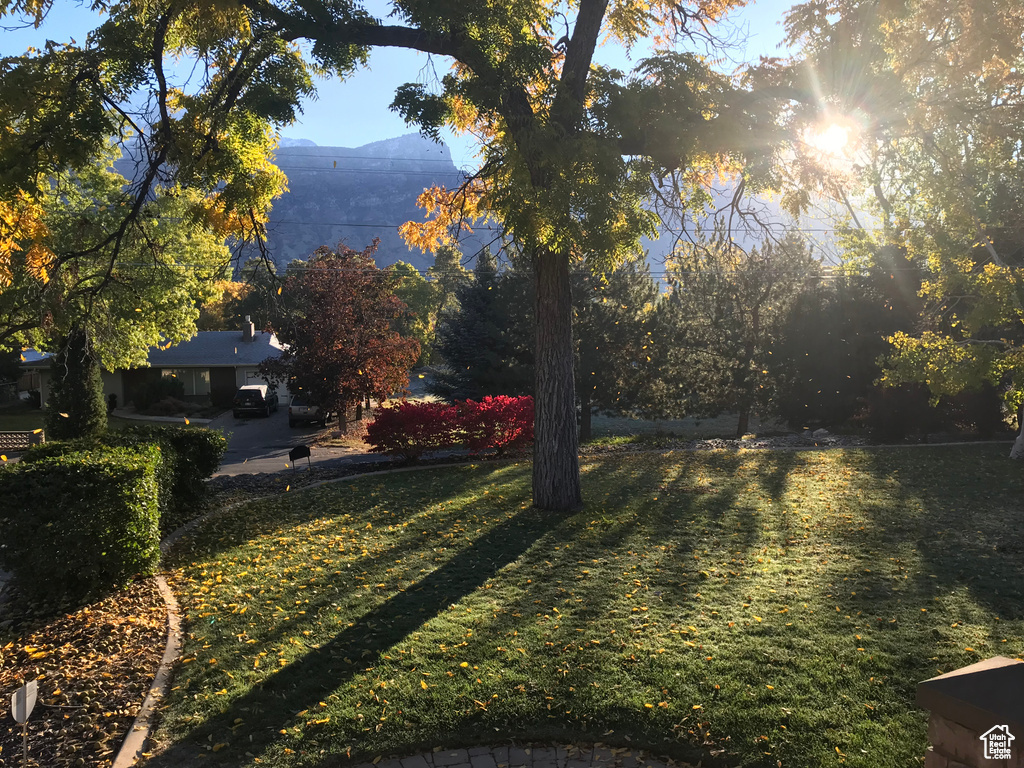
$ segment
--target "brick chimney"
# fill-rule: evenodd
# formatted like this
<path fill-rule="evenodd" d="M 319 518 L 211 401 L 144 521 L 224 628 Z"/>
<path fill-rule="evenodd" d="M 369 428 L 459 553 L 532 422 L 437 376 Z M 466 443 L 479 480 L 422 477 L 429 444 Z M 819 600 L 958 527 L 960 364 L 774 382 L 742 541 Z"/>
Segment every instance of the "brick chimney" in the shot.
<path fill-rule="evenodd" d="M 244 321 L 242 330 L 243 332 L 243 342 L 252 342 L 255 338 L 255 329 L 253 324 L 249 315 L 246 315 Z"/>

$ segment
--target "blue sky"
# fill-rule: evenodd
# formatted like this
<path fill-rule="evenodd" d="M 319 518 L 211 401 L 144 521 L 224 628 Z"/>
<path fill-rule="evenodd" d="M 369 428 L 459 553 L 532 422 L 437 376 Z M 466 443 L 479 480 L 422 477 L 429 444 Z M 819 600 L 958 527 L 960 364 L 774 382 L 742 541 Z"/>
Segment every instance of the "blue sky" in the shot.
<path fill-rule="evenodd" d="M 319 83 L 317 98 L 303 103 L 303 113 L 296 124 L 285 129 L 282 133 L 291 138 L 306 138 L 322 146 L 357 147 L 371 142 L 401 135 L 415 130 L 389 109 L 396 87 L 407 82 L 431 82 L 435 72 L 443 76 L 447 66 L 444 60 L 405 50 L 387 49 L 373 52 L 368 67 L 346 81 L 327 81 Z M 792 3 L 788 0 L 756 0 L 732 15 L 725 32 L 739 42 L 727 54 L 727 60 L 721 64 L 726 70 L 744 61 L 756 61 L 760 55 L 777 56 L 783 53 L 779 46 L 784 35 L 781 19 Z M 43 27 L 4 31 L 0 40 L 0 55 L 21 54 L 28 46 L 39 46 L 47 39 L 66 42 L 70 37 L 80 41 L 101 17 L 78 3 L 57 0 Z M 648 53 L 640 47 L 629 56 L 620 46 L 603 45 L 596 56 L 601 63 L 625 70 Z M 444 136 L 457 166 L 467 168 L 474 167 L 475 145 L 471 137 L 459 137 L 447 132 Z"/>

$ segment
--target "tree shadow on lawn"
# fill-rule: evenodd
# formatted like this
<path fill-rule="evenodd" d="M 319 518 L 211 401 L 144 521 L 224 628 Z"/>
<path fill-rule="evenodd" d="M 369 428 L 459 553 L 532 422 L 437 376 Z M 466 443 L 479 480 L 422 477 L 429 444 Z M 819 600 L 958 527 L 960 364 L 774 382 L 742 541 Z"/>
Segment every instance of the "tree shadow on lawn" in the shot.
<path fill-rule="evenodd" d="M 953 446 L 903 451 L 866 452 L 863 470 L 886 484 L 887 498 L 877 498 L 863 507 L 870 524 L 850 529 L 846 539 L 864 560 L 890 564 L 889 569 L 873 569 L 871 574 L 857 573 L 858 580 L 872 589 L 849 602 L 850 608 L 872 606 L 897 596 L 906 602 L 917 601 L 922 608 L 959 592 L 982 611 L 989 611 L 1003 621 L 1024 621 L 1024 511 L 1020 502 L 1024 495 L 1024 480 L 1018 464 L 1006 458 L 1004 446 Z M 904 577 L 898 594 L 894 589 L 893 570 Z"/>
<path fill-rule="evenodd" d="M 848 726 L 854 738 L 868 738 L 878 716 L 907 729 L 907 738 L 925 747 L 924 715 L 914 705 L 917 682 L 995 655 L 1024 654 L 1024 530 L 1020 525 L 1024 482 L 1019 467 L 1005 458 L 1003 447 L 958 446 L 849 453 L 854 475 L 850 489 L 833 497 L 833 509 L 820 536 L 834 542 L 830 548 L 809 553 L 821 567 L 816 586 L 817 622 L 828 629 L 828 645 L 816 651 L 833 655 L 833 689 L 873 704 Z"/>
<path fill-rule="evenodd" d="M 383 604 L 369 611 L 330 640 L 280 670 L 248 693 L 231 702 L 222 714 L 191 729 L 187 737 L 171 745 L 148 764 L 154 766 L 174 766 L 188 764 L 196 751 L 211 735 L 228 736 L 235 718 L 244 718 L 248 731 L 255 737 L 250 751 L 258 750 L 273 738 L 279 728 L 297 712 L 312 707 L 363 669 L 366 658 L 382 653 L 422 626 L 426 616 L 435 615 L 470 594 L 502 568 L 522 555 L 540 538 L 562 525 L 565 517 L 529 509 L 493 528 L 456 556 L 409 588 L 392 596 Z"/>
<path fill-rule="evenodd" d="M 401 494 L 390 494 L 385 505 L 359 507 L 360 503 L 374 501 L 373 488 L 382 489 L 381 485 L 330 485 L 284 499 L 277 497 L 234 511 L 230 516 L 210 522 L 195 538 L 185 541 L 173 554 L 178 567 L 191 563 L 192 570 L 215 568 L 233 552 L 255 541 L 257 558 L 243 556 L 246 580 L 214 586 L 197 601 L 183 600 L 188 624 L 206 620 L 203 603 L 208 600 L 241 601 L 241 592 L 268 598 L 275 596 L 274 585 L 281 580 L 293 594 L 307 596 L 302 606 L 305 623 L 317 634 L 309 640 L 318 640 L 339 604 L 352 613 L 376 612 L 390 600 L 362 588 L 380 581 L 396 581 L 393 566 L 399 562 L 407 562 L 406 587 L 396 586 L 400 594 L 416 595 L 424 589 L 417 566 L 444 568 L 462 556 L 462 537 L 456 541 L 453 531 L 469 532 L 460 527 L 480 506 L 475 499 L 458 504 L 424 504 L 423 497 L 433 497 L 436 477 L 416 475 L 417 484 L 404 488 Z M 310 538 L 309 525 L 325 521 L 331 531 L 375 535 L 377 530 L 391 529 L 387 546 L 375 552 L 364 551 L 332 574 L 304 555 L 301 542 L 284 567 L 273 570 L 265 547 Z M 207 636 L 235 637 L 248 635 L 249 621 L 257 617 L 268 625 L 259 630 L 260 647 L 272 647 L 298 632 L 297 622 L 287 620 L 287 614 L 266 616 L 258 613 L 263 607 L 254 605 L 253 614 L 223 613 L 216 616 L 216 628 L 204 630 Z M 477 489 L 496 476 L 523 475 L 528 470 L 514 464 L 503 467 L 478 467 L 475 473 L 460 472 L 451 476 L 452 483 L 443 483 L 443 497 L 455 498 L 470 489 Z M 221 672 L 215 667 L 201 667 L 185 670 L 188 686 L 210 687 Z M 506 507 L 518 507 L 529 499 L 525 493 L 505 496 L 497 516 L 507 522 L 516 517 Z M 434 615 L 427 604 L 414 610 L 419 622 L 427 622 Z M 474 519 L 491 524 L 496 511 L 482 508 Z M 326 545 L 321 549 L 310 548 L 312 552 L 342 558 L 341 554 Z M 496 571 L 501 554 L 495 547 L 484 547 L 493 554 Z M 433 556 L 427 560 L 412 560 L 414 555 L 426 551 Z M 234 598 L 212 591 L 219 588 L 236 591 Z M 411 519 L 415 525 L 395 524 Z"/>
<path fill-rule="evenodd" d="M 417 505 L 420 498 L 429 491 L 429 487 L 440 482 L 439 476 L 443 472 L 444 496 L 456 497 L 478 486 L 496 473 L 515 469 L 518 465 L 493 466 L 481 465 L 468 465 L 452 468 L 440 468 L 393 475 L 346 478 L 343 482 L 331 483 L 269 498 L 247 502 L 225 513 L 210 518 L 178 542 L 165 560 L 169 567 L 181 567 L 205 558 L 215 559 L 226 551 L 242 546 L 255 539 L 278 534 L 285 528 L 303 524 L 319 518 L 338 516 L 334 508 L 341 505 L 353 519 L 353 524 L 389 525 L 395 522 L 395 509 Z M 360 505 L 358 513 L 347 511 L 348 500 L 357 500 Z M 447 509 L 447 515 L 452 516 L 464 506 Z"/>

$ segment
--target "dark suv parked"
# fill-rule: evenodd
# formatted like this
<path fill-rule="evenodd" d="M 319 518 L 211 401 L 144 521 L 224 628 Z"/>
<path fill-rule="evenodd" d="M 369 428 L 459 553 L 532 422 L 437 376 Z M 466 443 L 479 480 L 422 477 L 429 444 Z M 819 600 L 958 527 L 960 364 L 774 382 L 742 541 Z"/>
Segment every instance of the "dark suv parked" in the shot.
<path fill-rule="evenodd" d="M 275 392 L 267 385 L 247 385 L 238 389 L 233 399 L 233 414 L 235 418 L 240 418 L 244 415 L 248 414 L 268 416 L 278 409 L 278 398 Z"/>

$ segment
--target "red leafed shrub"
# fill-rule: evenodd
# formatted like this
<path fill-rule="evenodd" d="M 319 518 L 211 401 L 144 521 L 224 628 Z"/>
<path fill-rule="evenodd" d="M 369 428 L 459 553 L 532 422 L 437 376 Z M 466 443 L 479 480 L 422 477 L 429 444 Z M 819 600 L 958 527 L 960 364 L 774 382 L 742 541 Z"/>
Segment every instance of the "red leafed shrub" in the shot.
<path fill-rule="evenodd" d="M 460 442 L 461 430 L 456 406 L 439 403 L 414 403 L 404 402 L 392 407 L 382 407 L 377 410 L 375 419 L 368 425 L 364 441 L 371 446 L 371 452 L 399 455 L 414 461 L 426 452 L 455 447 Z"/>
<path fill-rule="evenodd" d="M 469 400 L 458 404 L 460 420 L 464 431 L 464 445 L 474 454 L 492 450 L 500 454 L 522 449 L 532 443 L 534 438 L 534 403 L 532 397 L 484 397 L 480 402 Z"/>
<path fill-rule="evenodd" d="M 469 400 L 451 405 L 436 403 L 402 403 L 393 407 L 380 408 L 373 422 L 368 425 L 365 440 L 375 452 L 402 456 L 414 461 L 425 453 L 463 445 L 473 454 L 490 451 L 502 454 L 524 448 L 533 442 L 534 403 L 531 397 L 485 397 L 479 402 Z"/>

